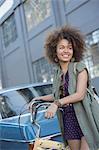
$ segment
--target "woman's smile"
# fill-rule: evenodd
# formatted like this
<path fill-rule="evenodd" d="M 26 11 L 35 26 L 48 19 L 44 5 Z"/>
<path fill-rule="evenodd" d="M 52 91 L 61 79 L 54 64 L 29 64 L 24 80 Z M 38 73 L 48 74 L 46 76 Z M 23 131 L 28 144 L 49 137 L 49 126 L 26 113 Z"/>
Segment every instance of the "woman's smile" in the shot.
<path fill-rule="evenodd" d="M 62 54 L 62 56 L 67 58 L 68 57 L 71 55 L 68 53 L 64 53 L 66 54 Z"/>

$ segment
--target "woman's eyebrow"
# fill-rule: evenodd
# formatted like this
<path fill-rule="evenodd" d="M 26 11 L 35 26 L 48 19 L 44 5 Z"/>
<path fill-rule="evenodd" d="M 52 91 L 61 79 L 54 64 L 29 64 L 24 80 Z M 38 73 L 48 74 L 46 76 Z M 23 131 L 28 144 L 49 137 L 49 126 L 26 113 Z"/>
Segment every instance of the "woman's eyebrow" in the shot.
<path fill-rule="evenodd" d="M 72 43 L 68 43 L 69 46 L 72 46 Z"/>
<path fill-rule="evenodd" d="M 70 44 L 66 45 L 68 46 L 72 46 L 71 42 Z M 59 46 L 64 46 L 64 44 L 60 44 Z"/>

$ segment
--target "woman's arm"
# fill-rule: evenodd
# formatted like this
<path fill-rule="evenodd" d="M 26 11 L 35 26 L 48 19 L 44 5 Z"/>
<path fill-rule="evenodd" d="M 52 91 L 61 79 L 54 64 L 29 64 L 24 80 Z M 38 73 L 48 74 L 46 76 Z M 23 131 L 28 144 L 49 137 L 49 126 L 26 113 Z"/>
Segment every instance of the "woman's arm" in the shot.
<path fill-rule="evenodd" d="M 33 100 L 40 100 L 40 99 L 44 101 L 53 101 L 53 95 L 51 94 L 49 95 L 47 95 L 34 98 Z"/>
<path fill-rule="evenodd" d="M 58 108 L 59 106 L 60 108 L 60 104 L 62 106 L 67 104 L 79 102 L 79 101 L 83 100 L 86 92 L 87 83 L 88 77 L 87 71 L 84 69 L 83 71 L 79 73 L 77 80 L 77 88 L 75 93 L 73 94 L 58 100 L 58 104 L 57 102 L 56 104 L 57 101 L 54 101 L 48 108 L 46 114 L 45 112 L 45 117 L 48 118 L 52 118 L 55 114 Z"/>
<path fill-rule="evenodd" d="M 53 95 L 51 94 L 52 95 L 48 95 L 37 97 L 36 97 L 33 99 L 31 101 L 28 106 L 30 110 L 32 107 L 32 105 L 33 101 L 38 100 L 47 101 L 51 102 L 49 101 L 53 101 Z"/>
<path fill-rule="evenodd" d="M 78 74 L 77 83 L 77 88 L 75 93 L 66 97 L 65 97 L 61 99 L 59 99 L 59 101 L 62 106 L 66 104 L 79 102 L 79 101 L 83 100 L 85 95 L 87 86 L 88 76 L 87 72 L 84 68 L 84 70 Z"/>

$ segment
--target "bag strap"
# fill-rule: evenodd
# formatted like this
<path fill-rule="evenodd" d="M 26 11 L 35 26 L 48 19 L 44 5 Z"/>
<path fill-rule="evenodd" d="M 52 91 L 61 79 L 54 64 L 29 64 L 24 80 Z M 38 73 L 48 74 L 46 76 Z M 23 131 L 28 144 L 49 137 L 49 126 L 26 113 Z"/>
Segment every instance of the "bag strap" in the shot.
<path fill-rule="evenodd" d="M 95 93 L 93 93 L 87 88 L 88 93 L 95 99 L 99 101 L 99 98 L 98 97 Z M 97 98 L 95 97 L 97 96 Z M 92 86 L 92 88 L 93 88 L 93 87 Z"/>
<path fill-rule="evenodd" d="M 99 98 L 97 94 L 96 96 L 95 92 L 94 95 L 87 87 L 86 89 L 87 91 L 93 98 L 99 102 Z M 74 69 L 73 67 L 74 71 L 75 76 L 77 73 L 77 62 L 74 63 Z M 94 88 L 93 86 L 92 89 Z"/>

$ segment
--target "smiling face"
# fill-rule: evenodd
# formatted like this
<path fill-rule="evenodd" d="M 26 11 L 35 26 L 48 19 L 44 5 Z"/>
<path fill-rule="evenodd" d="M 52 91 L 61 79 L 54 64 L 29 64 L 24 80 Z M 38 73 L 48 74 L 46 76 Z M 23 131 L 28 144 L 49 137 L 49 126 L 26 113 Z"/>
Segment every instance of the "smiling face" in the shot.
<path fill-rule="evenodd" d="M 59 62 L 64 62 L 65 63 L 70 62 L 71 59 L 73 55 L 73 49 L 72 45 L 68 40 L 64 39 L 63 39 L 61 40 L 60 40 L 57 46 L 57 51 L 56 49 L 58 60 L 59 58 Z"/>

